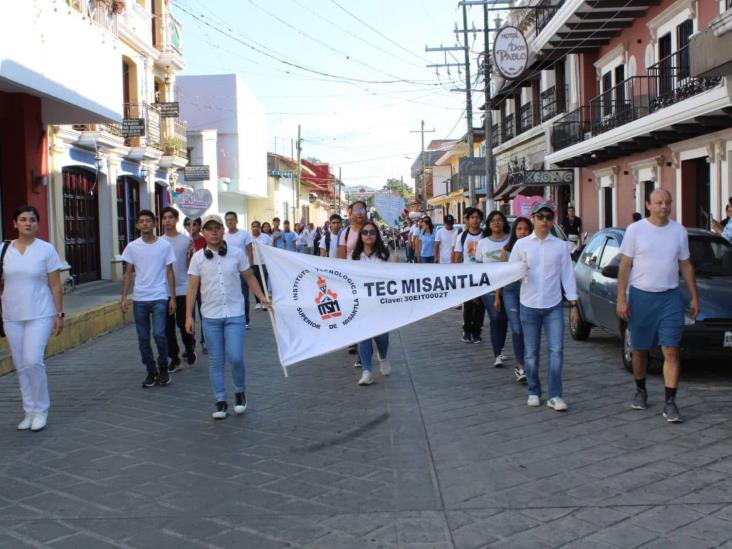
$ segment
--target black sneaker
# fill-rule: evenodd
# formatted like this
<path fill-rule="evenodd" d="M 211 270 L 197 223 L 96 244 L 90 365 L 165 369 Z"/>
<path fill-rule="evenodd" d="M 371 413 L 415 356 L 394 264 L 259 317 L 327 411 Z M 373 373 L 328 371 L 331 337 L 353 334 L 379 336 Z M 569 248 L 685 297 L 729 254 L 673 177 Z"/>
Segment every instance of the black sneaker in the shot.
<path fill-rule="evenodd" d="M 244 392 L 235 394 L 235 403 L 234 412 L 238 415 L 242 414 L 246 411 L 247 407 L 247 402 L 246 397 Z"/>
<path fill-rule="evenodd" d="M 356 354 L 357 352 L 357 345 L 352 345 L 348 347 L 348 353 L 351 354 Z"/>
<path fill-rule="evenodd" d="M 158 384 L 162 386 L 170 384 L 171 382 L 172 381 L 168 370 L 164 369 L 161 368 L 158 377 Z"/>
<path fill-rule="evenodd" d="M 476 344 L 480 344 L 482 341 L 482 339 L 480 335 L 473 336 L 472 343 Z"/>
<path fill-rule="evenodd" d="M 631 404 L 631 408 L 637 410 L 643 410 L 647 409 L 648 405 L 648 399 L 647 392 L 641 389 L 637 389 L 636 393 L 633 400 Z"/>
<path fill-rule="evenodd" d="M 152 387 L 156 385 L 158 380 L 158 374 L 156 373 L 151 373 L 149 371 L 145 379 L 142 384 L 142 388 L 147 388 Z"/>
<path fill-rule="evenodd" d="M 461 341 L 464 343 L 472 343 L 472 339 L 471 335 L 466 332 L 465 332 L 462 337 Z"/>
<path fill-rule="evenodd" d="M 171 373 L 177 372 L 181 370 L 182 369 L 181 364 L 181 359 L 178 357 L 174 357 L 170 359 L 170 362 L 168 367 L 168 371 Z"/>
<path fill-rule="evenodd" d="M 228 414 L 227 415 L 228 406 L 226 401 L 218 401 L 215 405 L 216 410 L 212 415 L 213 419 L 217 420 L 221 420 L 226 418 Z"/>
<path fill-rule="evenodd" d="M 196 362 L 197 358 L 197 354 L 196 354 L 195 350 L 191 349 L 186 354 L 186 360 L 188 365 L 192 365 Z"/>
<path fill-rule="evenodd" d="M 677 407 L 674 401 L 667 401 L 664 407 L 663 412 L 663 416 L 668 422 L 673 423 L 679 423 L 684 422 Z"/>

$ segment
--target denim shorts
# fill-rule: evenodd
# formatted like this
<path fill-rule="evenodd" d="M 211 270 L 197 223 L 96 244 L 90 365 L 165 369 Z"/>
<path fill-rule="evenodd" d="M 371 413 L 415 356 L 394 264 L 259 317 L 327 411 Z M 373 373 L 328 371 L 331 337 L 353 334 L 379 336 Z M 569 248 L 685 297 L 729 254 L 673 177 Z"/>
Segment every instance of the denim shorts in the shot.
<path fill-rule="evenodd" d="M 681 291 L 677 288 L 661 292 L 647 292 L 631 286 L 629 292 L 629 299 L 630 319 L 629 324 L 631 335 L 631 348 L 635 350 L 649 350 L 659 345 L 665 347 L 679 347 L 682 339 L 684 324 L 684 312 Z"/>

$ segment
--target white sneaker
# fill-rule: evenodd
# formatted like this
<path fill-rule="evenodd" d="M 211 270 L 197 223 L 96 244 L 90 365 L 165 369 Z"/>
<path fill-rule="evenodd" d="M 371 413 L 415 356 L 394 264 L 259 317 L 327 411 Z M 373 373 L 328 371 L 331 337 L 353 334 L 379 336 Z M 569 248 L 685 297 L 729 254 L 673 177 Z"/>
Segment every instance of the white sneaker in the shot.
<path fill-rule="evenodd" d="M 23 420 L 18 424 L 17 429 L 18 431 L 26 430 L 30 429 L 34 418 L 34 414 L 25 414 L 25 416 Z"/>
<path fill-rule="evenodd" d="M 508 357 L 503 353 L 502 353 L 499 355 L 503 362 L 505 363 L 508 359 Z"/>
<path fill-rule="evenodd" d="M 388 358 L 384 358 L 384 359 L 379 358 L 380 362 L 380 368 L 381 374 L 385 376 L 389 376 L 392 370 L 392 368 Z"/>
<path fill-rule="evenodd" d="M 555 397 L 547 400 L 547 406 L 557 411 L 567 411 L 568 409 L 567 405 L 561 397 Z"/>
<path fill-rule="evenodd" d="M 494 368 L 499 368 L 503 367 L 504 363 L 504 358 L 505 358 L 502 354 L 497 356 L 496 357 L 493 364 Z"/>
<path fill-rule="evenodd" d="M 527 406 L 532 407 L 536 407 L 540 406 L 540 398 L 536 395 L 529 395 L 527 402 Z"/>
<path fill-rule="evenodd" d="M 362 375 L 358 382 L 359 385 L 364 386 L 370 385 L 374 383 L 373 377 L 370 371 L 363 371 Z"/>
<path fill-rule="evenodd" d="M 44 412 L 37 412 L 33 417 L 30 429 L 34 432 L 43 430 L 47 424 L 47 420 L 48 412 L 46 411 Z"/>
<path fill-rule="evenodd" d="M 261 303 L 256 303 L 255 308 L 257 310 L 261 310 L 262 308 L 262 307 Z"/>

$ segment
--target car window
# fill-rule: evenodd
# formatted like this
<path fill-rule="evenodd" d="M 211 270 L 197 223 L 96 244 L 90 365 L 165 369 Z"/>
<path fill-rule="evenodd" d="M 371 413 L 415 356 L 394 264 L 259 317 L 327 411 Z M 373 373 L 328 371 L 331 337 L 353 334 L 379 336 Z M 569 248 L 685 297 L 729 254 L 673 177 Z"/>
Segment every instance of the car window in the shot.
<path fill-rule="evenodd" d="M 599 263 L 598 268 L 601 269 L 610 264 L 615 260 L 618 265 L 620 263 L 616 259 L 620 252 L 620 245 L 615 238 L 609 237 L 604 247 L 601 258 Z"/>
<path fill-rule="evenodd" d="M 602 247 L 606 239 L 605 234 L 599 234 L 594 237 L 585 248 L 580 260 L 583 263 L 589 266 L 596 266 L 602 251 Z"/>
<path fill-rule="evenodd" d="M 697 275 L 706 276 L 732 276 L 732 244 L 722 238 L 716 237 L 693 236 L 689 238 L 690 258 L 694 266 Z"/>

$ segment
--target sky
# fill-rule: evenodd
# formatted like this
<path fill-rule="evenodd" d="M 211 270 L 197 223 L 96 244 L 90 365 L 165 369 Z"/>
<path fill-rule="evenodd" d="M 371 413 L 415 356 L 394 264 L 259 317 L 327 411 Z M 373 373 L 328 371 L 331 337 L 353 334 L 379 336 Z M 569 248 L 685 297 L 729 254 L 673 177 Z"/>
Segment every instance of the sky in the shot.
<path fill-rule="evenodd" d="M 456 46 L 455 23 L 463 20 L 457 0 L 372 0 L 365 2 L 350 0 L 172 0 L 172 14 L 183 24 L 184 75 L 237 73 L 262 104 L 268 121 L 267 150 L 290 156 L 299 124 L 302 128 L 302 157 L 315 157 L 330 164 L 336 176 L 341 168 L 344 184 L 380 188 L 388 178 L 403 178 L 406 184 L 413 185 L 409 168 L 421 151 L 420 122 L 424 120 L 426 130 L 436 130 L 425 134 L 425 145 L 432 139 L 458 138 L 466 134 L 465 92 L 450 92 L 454 88 L 465 89 L 465 70 L 426 67 L 431 64 L 463 62 L 463 51 L 447 54 L 425 51 L 425 47 Z M 473 55 L 472 71 L 474 108 L 483 105 L 476 78 L 477 64 Z M 482 9 L 473 6 L 468 12 L 468 27 L 482 27 Z M 476 42 L 470 34 L 470 45 L 476 53 L 483 46 L 480 32 Z M 476 125 L 481 124 L 479 114 L 473 118 Z"/>

